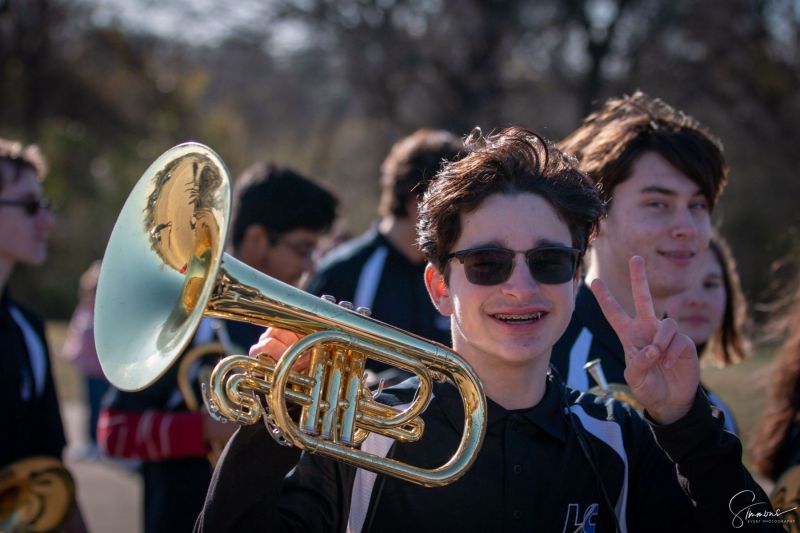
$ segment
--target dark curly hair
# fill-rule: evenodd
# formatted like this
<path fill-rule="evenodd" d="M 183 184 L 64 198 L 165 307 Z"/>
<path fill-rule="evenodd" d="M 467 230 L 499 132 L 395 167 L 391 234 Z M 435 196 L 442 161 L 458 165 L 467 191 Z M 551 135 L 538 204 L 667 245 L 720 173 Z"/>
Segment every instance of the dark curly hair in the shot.
<path fill-rule="evenodd" d="M 593 183 L 576 168 L 574 161 L 538 134 L 519 127 L 510 127 L 484 137 L 478 128 L 465 139 L 465 155 L 458 160 L 445 164 L 429 187 L 420 206 L 417 228 L 418 246 L 429 261 L 447 277 L 447 256 L 461 233 L 461 214 L 475 211 L 488 196 L 500 193 L 505 194 L 534 193 L 549 202 L 569 229 L 574 247 L 585 251 L 590 239 L 596 231 L 599 219 L 604 213 L 604 206 Z"/>

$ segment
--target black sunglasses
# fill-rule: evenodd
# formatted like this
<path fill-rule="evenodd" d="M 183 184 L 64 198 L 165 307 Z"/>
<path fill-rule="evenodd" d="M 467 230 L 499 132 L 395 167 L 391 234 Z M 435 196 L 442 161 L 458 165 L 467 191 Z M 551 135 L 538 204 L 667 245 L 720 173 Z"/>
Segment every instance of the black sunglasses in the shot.
<path fill-rule="evenodd" d="M 532 277 L 539 283 L 548 284 L 560 284 L 571 280 L 574 276 L 582 251 L 577 249 L 565 247 L 540 247 L 522 251 L 512 250 L 499 247 L 480 247 L 452 253 L 446 256 L 447 260 L 454 258 L 458 259 L 464 266 L 466 278 L 473 284 L 488 286 L 500 284 L 508 280 L 514 268 L 514 258 L 516 254 L 521 253 L 525 255 L 527 264 Z"/>
<path fill-rule="evenodd" d="M 20 200 L 0 199 L 0 206 L 11 206 L 22 207 L 28 215 L 35 216 L 41 210 L 49 210 L 51 206 L 50 201 L 45 198 L 29 198 L 31 199 Z"/>

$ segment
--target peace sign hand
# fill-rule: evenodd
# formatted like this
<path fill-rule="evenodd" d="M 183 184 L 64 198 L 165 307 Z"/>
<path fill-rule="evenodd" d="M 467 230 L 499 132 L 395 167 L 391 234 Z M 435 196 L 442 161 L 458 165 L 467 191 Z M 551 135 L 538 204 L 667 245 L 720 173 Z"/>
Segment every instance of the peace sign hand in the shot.
<path fill-rule="evenodd" d="M 692 406 L 699 382 L 699 363 L 694 343 L 686 336 L 679 333 L 677 324 L 672 318 L 660 319 L 656 317 L 645 269 L 644 259 L 635 255 L 629 262 L 631 285 L 636 316 L 630 317 L 610 292 L 602 280 L 597 279 L 592 282 L 591 288 L 604 314 L 621 341 L 624 350 L 626 363 L 625 378 L 635 397 L 644 407 L 655 422 L 662 424 L 672 423 L 687 414 Z"/>

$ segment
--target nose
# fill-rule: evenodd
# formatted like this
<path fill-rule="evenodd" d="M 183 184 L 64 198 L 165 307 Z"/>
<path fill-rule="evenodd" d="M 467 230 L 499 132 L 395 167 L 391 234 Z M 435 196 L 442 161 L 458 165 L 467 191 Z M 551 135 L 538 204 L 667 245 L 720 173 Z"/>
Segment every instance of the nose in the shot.
<path fill-rule="evenodd" d="M 48 208 L 42 208 L 37 212 L 36 217 L 36 221 L 37 225 L 40 229 L 44 229 L 49 230 L 53 226 L 55 221 L 55 217 L 52 211 Z"/>
<path fill-rule="evenodd" d="M 674 238 L 682 240 L 689 240 L 695 238 L 698 233 L 698 221 L 687 205 L 686 207 L 676 210 L 676 213 L 672 223 L 671 234 Z"/>
<path fill-rule="evenodd" d="M 702 296 L 702 292 L 698 287 L 694 287 L 686 292 L 684 297 L 686 305 L 691 308 L 701 308 L 705 304 L 705 300 Z"/>
<path fill-rule="evenodd" d="M 539 291 L 539 283 L 532 276 L 528 267 L 524 254 L 516 253 L 514 260 L 514 265 L 510 276 L 502 285 L 503 292 L 523 300 L 533 293 Z"/>

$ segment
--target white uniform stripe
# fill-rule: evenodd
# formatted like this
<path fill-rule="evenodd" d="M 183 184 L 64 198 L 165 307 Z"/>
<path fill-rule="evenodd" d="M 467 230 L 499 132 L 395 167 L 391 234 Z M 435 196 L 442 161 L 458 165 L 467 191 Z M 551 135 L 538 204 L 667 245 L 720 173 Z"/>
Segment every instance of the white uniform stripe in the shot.
<path fill-rule="evenodd" d="M 721 399 L 721 398 L 711 391 L 707 391 L 707 396 L 711 404 L 719 409 L 724 414 L 724 419 L 723 428 L 727 431 L 735 435 L 736 433 L 736 429 L 733 414 Z"/>
<path fill-rule="evenodd" d="M 354 305 L 357 307 L 365 307 L 372 308 L 387 255 L 389 251 L 387 247 L 383 246 L 376 249 L 366 262 L 361 271 L 354 297 Z"/>
<path fill-rule="evenodd" d="M 584 369 L 584 365 L 588 362 L 593 335 L 587 328 L 583 328 L 574 343 L 570 351 L 568 373 L 566 379 L 566 385 L 571 388 L 580 391 L 587 391 L 589 388 L 588 372 Z"/>
<path fill-rule="evenodd" d="M 46 362 L 46 352 L 41 340 L 32 327 L 18 308 L 11 306 L 9 310 L 12 317 L 20 328 L 23 334 L 29 356 L 37 396 L 41 396 L 44 390 L 47 360 Z"/>
<path fill-rule="evenodd" d="M 581 405 L 572 405 L 569 410 L 577 415 L 586 431 L 607 444 L 620 456 L 624 466 L 623 479 L 621 489 L 615 506 L 615 510 L 621 533 L 627 533 L 627 523 L 626 519 L 629 478 L 629 469 L 627 456 L 620 426 L 615 421 L 599 420 L 587 414 Z"/>
<path fill-rule="evenodd" d="M 355 477 L 352 492 L 349 517 L 347 529 L 347 533 L 360 533 L 365 523 L 377 474 L 358 467 Z M 395 440 L 385 436 L 371 433 L 361 445 L 361 451 L 382 457 L 386 457 Z M 410 404 L 391 406 L 399 411 L 407 408 Z"/>

